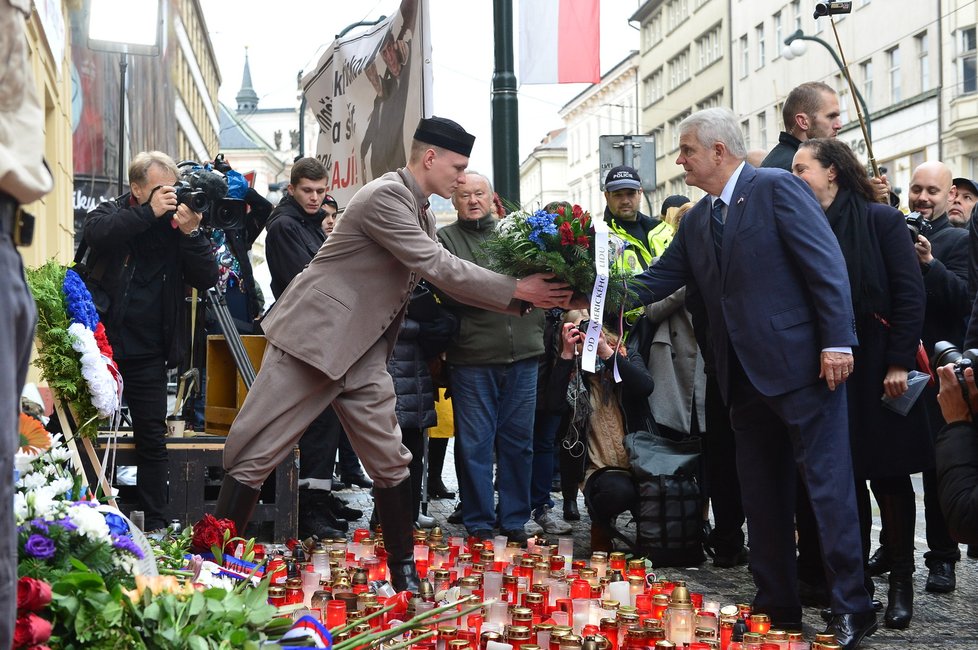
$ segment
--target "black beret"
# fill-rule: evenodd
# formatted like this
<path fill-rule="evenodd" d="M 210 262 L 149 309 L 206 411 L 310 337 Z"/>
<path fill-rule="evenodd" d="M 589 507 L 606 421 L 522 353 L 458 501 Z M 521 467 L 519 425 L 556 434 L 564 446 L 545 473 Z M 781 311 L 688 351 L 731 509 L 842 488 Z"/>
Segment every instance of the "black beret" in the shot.
<path fill-rule="evenodd" d="M 428 118 L 422 118 L 419 122 L 413 139 L 429 144 L 444 148 L 467 157 L 470 155 L 476 137 L 468 133 L 457 123 L 447 118 L 434 117 Z"/>

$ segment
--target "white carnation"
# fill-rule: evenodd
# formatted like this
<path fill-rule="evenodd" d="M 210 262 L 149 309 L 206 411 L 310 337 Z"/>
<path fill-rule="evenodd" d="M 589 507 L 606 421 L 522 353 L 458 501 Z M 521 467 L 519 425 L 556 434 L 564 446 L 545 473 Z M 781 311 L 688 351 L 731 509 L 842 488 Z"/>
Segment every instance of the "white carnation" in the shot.
<path fill-rule="evenodd" d="M 18 486 L 27 490 L 36 490 L 41 487 L 47 485 L 48 481 L 42 470 L 38 472 L 31 472 L 23 475 L 18 482 Z"/>
<path fill-rule="evenodd" d="M 102 514 L 94 508 L 88 505 L 82 504 L 70 507 L 68 513 L 71 520 L 77 527 L 77 532 L 82 535 L 94 540 L 101 540 L 105 541 L 110 539 L 110 532 L 108 527 Z"/>
<path fill-rule="evenodd" d="M 87 383 L 92 400 L 92 404 L 98 412 L 101 418 L 110 418 L 119 409 L 118 385 L 108 368 L 106 359 L 102 356 L 92 331 L 78 323 L 74 323 L 68 327 L 69 333 L 73 336 L 72 347 L 81 354 L 81 372 Z"/>
<path fill-rule="evenodd" d="M 18 450 L 15 454 L 15 468 L 21 475 L 26 474 L 31 468 L 34 461 L 39 457 L 35 454 Z"/>

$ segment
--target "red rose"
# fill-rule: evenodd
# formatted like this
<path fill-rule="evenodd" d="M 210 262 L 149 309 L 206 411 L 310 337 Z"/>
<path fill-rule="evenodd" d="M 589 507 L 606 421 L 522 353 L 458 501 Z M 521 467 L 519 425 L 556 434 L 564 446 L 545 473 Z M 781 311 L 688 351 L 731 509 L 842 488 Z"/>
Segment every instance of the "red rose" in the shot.
<path fill-rule="evenodd" d="M 40 617 L 33 613 L 29 613 L 17 618 L 14 634 L 13 648 L 19 648 L 33 646 L 47 641 L 51 637 L 52 626 L 50 622 Z"/>
<path fill-rule="evenodd" d="M 39 611 L 48 605 L 51 601 L 52 597 L 52 593 L 50 585 L 42 580 L 28 577 L 22 577 L 18 579 L 17 590 L 17 606 L 18 610 L 27 611 Z"/>
<path fill-rule="evenodd" d="M 207 514 L 194 525 L 194 534 L 192 540 L 192 546 L 197 549 L 205 550 L 215 546 L 221 547 L 224 543 L 224 534 L 225 530 L 230 531 L 229 537 L 236 537 L 236 529 L 235 525 L 231 520 L 225 519 L 216 519 L 213 515 Z"/>

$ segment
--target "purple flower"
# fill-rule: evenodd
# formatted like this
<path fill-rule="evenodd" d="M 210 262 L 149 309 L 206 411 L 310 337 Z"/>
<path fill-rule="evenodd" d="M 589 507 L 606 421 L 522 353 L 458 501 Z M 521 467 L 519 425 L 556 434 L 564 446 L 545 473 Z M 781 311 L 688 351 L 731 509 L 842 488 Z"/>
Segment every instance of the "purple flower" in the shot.
<path fill-rule="evenodd" d="M 141 549 L 128 537 L 112 535 L 113 545 L 116 549 L 128 552 L 139 559 L 143 559 L 144 555 Z"/>
<path fill-rule="evenodd" d="M 39 530 L 45 533 L 49 531 L 48 522 L 43 519 L 37 518 L 31 520 L 30 525 L 33 529 Z"/>
<path fill-rule="evenodd" d="M 51 539 L 39 534 L 31 534 L 26 542 L 24 550 L 27 554 L 42 560 L 51 558 L 55 555 L 56 549 L 55 544 Z"/>
<path fill-rule="evenodd" d="M 72 522 L 68 517 L 64 517 L 54 522 L 52 522 L 67 531 L 72 531 L 77 530 L 77 525 Z"/>

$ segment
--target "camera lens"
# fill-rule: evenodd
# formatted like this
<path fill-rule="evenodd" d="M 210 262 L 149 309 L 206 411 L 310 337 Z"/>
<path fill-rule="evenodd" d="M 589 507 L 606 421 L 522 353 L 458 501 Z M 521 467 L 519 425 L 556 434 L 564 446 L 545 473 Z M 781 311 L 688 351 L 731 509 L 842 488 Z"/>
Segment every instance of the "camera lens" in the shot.
<path fill-rule="evenodd" d="M 962 358 L 962 353 L 953 343 L 946 341 L 941 341 L 935 344 L 932 365 L 935 369 L 944 365 L 957 362 Z"/>

